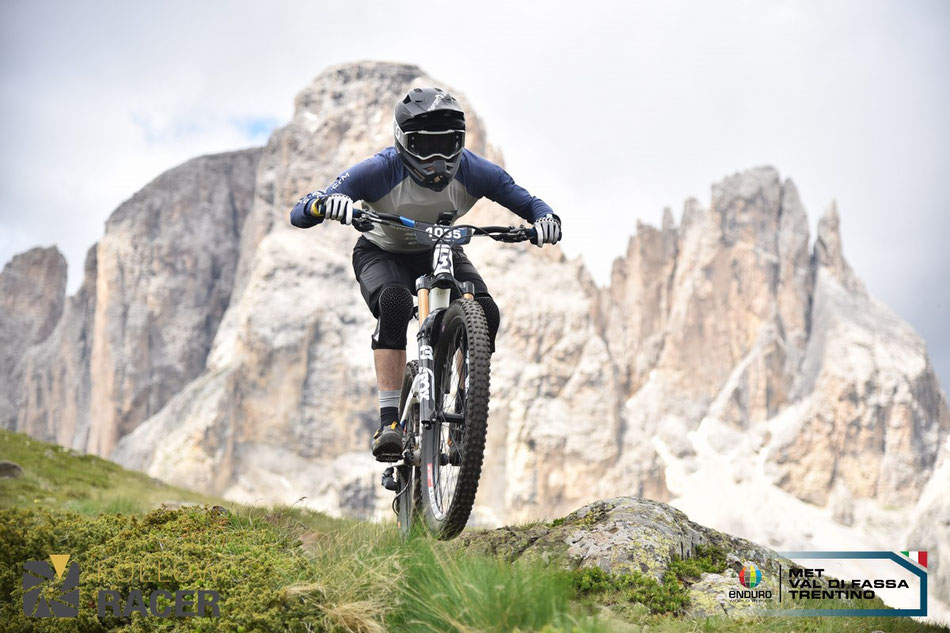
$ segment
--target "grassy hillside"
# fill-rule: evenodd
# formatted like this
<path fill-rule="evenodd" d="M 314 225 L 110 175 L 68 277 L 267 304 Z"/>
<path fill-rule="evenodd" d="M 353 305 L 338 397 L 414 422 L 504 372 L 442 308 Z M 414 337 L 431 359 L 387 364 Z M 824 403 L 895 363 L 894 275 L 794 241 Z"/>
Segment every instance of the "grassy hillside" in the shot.
<path fill-rule="evenodd" d="M 23 468 L 24 475 L 18 478 L 0 480 L 0 508 L 17 507 L 37 507 L 70 511 L 89 516 L 105 513 L 142 513 L 155 507 L 162 502 L 191 503 L 216 503 L 217 500 L 165 484 L 144 474 L 127 470 L 112 462 L 90 455 L 80 454 L 60 446 L 38 441 L 21 434 L 0 430 L 0 459 L 14 462 Z"/>
<path fill-rule="evenodd" d="M 684 607 L 684 585 L 722 566 L 721 553 L 705 551 L 703 556 L 676 563 L 662 583 L 636 574 L 610 575 L 591 570 L 564 572 L 539 562 L 513 564 L 420 537 L 403 543 L 393 526 L 337 519 L 298 508 L 261 508 L 238 506 L 171 487 L 98 458 L 83 455 L 0 430 L 0 459 L 17 462 L 24 468 L 24 477 L 0 481 L 0 631 L 245 631 L 344 631 L 361 633 L 430 631 L 493 632 L 760 631 L 942 631 L 906 619 L 870 618 L 770 618 L 689 620 L 675 615 Z M 27 618 L 21 610 L 23 562 L 68 553 L 82 568 L 79 587 L 80 615 L 74 618 Z M 138 588 L 147 598 L 153 590 L 218 590 L 220 618 L 96 615 L 96 594 L 103 589 L 119 591 L 123 599 Z M 161 508 L 165 501 L 201 503 L 197 506 Z M 57 582 L 44 589 L 44 595 L 55 597 Z"/>

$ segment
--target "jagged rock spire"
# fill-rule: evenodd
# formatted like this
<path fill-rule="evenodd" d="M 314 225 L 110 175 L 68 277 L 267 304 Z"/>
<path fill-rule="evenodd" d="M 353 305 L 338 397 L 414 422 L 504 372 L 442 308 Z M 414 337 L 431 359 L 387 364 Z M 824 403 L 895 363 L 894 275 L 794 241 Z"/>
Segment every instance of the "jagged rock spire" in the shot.
<path fill-rule="evenodd" d="M 866 289 L 863 283 L 854 273 L 844 256 L 840 230 L 840 221 L 836 201 L 832 201 L 819 221 L 817 237 L 814 248 L 814 257 L 817 265 L 825 269 L 844 286 L 851 291 L 866 294 Z"/>

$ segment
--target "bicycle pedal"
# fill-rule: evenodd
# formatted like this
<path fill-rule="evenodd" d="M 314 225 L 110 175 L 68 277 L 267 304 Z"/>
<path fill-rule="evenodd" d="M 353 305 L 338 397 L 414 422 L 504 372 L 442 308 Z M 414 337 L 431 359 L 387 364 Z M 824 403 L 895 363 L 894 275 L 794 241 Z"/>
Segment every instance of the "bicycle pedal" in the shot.
<path fill-rule="evenodd" d="M 389 463 L 396 462 L 402 459 L 402 454 L 398 452 L 381 452 L 375 455 L 375 459 L 380 462 Z"/>
<path fill-rule="evenodd" d="M 389 490 L 394 492 L 398 490 L 398 485 L 394 478 L 394 468 L 389 466 L 383 473 L 381 483 L 383 487 Z"/>

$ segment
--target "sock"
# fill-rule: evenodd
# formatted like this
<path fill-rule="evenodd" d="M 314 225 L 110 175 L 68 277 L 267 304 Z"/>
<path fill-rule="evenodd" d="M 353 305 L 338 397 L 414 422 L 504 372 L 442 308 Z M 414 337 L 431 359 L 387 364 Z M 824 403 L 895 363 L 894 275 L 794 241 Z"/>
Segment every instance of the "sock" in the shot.
<path fill-rule="evenodd" d="M 400 394 L 400 390 L 385 391 L 379 390 L 378 394 L 380 410 L 380 426 L 388 426 L 398 420 L 398 409 Z"/>

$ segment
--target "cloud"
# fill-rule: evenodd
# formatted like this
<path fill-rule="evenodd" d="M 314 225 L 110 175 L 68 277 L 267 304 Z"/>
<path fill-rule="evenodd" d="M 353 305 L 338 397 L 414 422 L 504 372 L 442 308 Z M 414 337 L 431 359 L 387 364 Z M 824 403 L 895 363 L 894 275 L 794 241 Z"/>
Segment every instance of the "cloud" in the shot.
<path fill-rule="evenodd" d="M 950 229 L 944 190 L 945 174 L 950 172 L 950 29 L 950 3 L 941 0 L 898 3 L 859 0 L 831 3 L 768 2 L 483 2 L 478 5 L 380 2 L 359 0 L 347 3 L 275 2 L 7 2 L 0 5 L 0 112 L 4 140 L 0 154 L 0 260 L 36 244 L 58 243 L 70 262 L 70 289 L 78 286 L 85 249 L 99 237 L 107 214 L 159 173 L 193 156 L 265 143 L 268 130 L 291 117 L 294 95 L 327 65 L 364 58 L 413 62 L 466 95 L 487 123 L 491 140 L 503 149 L 510 173 L 557 209 L 565 221 L 565 250 L 584 257 L 599 280 L 606 280 L 612 259 L 622 253 L 639 217 L 658 224 L 663 206 L 679 210 L 686 196 L 708 201 L 711 182 L 738 170 L 768 162 L 796 181 L 814 223 L 829 200 L 838 199 L 847 257 L 872 291 L 923 332 L 941 375 L 950 377 L 950 342 L 943 326 L 950 318 L 945 279 L 950 271 L 950 250 L 942 244 Z"/>

